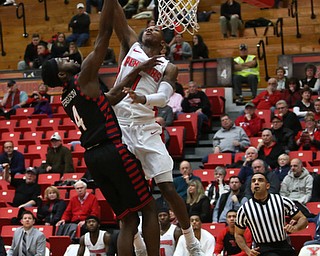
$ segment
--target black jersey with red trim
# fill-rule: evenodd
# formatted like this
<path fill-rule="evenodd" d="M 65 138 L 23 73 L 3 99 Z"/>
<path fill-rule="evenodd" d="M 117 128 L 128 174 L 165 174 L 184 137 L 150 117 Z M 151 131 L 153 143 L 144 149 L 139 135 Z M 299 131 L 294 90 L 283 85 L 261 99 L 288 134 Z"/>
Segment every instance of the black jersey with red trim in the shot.
<path fill-rule="evenodd" d="M 100 96 L 96 98 L 91 98 L 83 94 L 78 84 L 78 74 L 73 79 L 66 84 L 64 88 L 61 101 L 64 108 L 69 117 L 70 117 L 80 130 L 82 134 L 80 138 L 81 144 L 83 147 L 87 149 L 103 142 L 109 141 L 115 143 L 121 143 L 121 130 L 112 108 L 106 96 L 101 92 Z"/>

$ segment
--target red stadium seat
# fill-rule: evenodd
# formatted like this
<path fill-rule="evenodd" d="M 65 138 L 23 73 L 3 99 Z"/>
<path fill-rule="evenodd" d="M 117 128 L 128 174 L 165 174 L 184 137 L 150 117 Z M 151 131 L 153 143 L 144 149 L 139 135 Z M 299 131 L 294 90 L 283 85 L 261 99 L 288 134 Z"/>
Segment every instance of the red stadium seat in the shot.
<path fill-rule="evenodd" d="M 100 208 L 100 209 L 101 222 L 104 224 L 113 225 L 117 225 L 117 221 L 116 216 L 111 207 L 103 195 L 100 189 L 99 188 L 95 190 L 95 194 L 97 198 Z"/>
<path fill-rule="evenodd" d="M 45 145 L 29 145 L 28 148 L 28 150 L 26 154 L 24 155 L 28 154 L 32 154 L 40 156 L 38 157 L 33 157 L 36 159 L 41 158 L 39 159 L 45 160 L 46 158 L 47 151 L 48 147 Z"/>
<path fill-rule="evenodd" d="M 14 200 L 13 199 L 15 194 L 15 190 L 13 190 L 7 189 L 9 190 L 1 190 L 0 193 L 0 203 L 7 205 L 5 204 L 10 203 Z"/>
<path fill-rule="evenodd" d="M 9 245 L 13 244 L 12 243 L 13 236 L 16 229 L 22 226 L 10 225 L 5 225 L 3 226 L 2 227 L 1 232 L 1 236 L 4 242 L 4 244 Z"/>
<path fill-rule="evenodd" d="M 69 236 L 50 236 L 48 237 L 50 245 L 50 250 L 53 256 L 65 255 L 64 254 L 67 248 L 71 243 L 71 240 Z"/>
<path fill-rule="evenodd" d="M 14 145 L 17 145 L 20 139 L 21 135 L 21 133 L 19 132 L 15 132 L 11 131 L 13 132 L 3 132 L 1 135 L 1 143 L 2 141 L 1 145 L 2 145 L 7 141 L 13 141 Z"/>
<path fill-rule="evenodd" d="M 269 123 L 271 122 L 270 118 L 271 120 L 271 110 L 269 109 L 266 110 L 256 109 L 255 112 L 256 115 L 260 117 L 260 118 L 264 120 L 265 123 Z"/>
<path fill-rule="evenodd" d="M 316 215 L 320 213 L 320 202 L 308 202 L 307 204 L 306 202 L 306 207 L 308 208 L 310 212 Z"/>
<path fill-rule="evenodd" d="M 60 118 L 46 118 L 41 120 L 41 125 L 37 127 L 36 126 L 36 131 L 41 131 L 45 132 L 52 131 L 57 131 L 60 124 L 61 120 Z"/>
<path fill-rule="evenodd" d="M 30 132 L 25 132 L 23 133 L 23 137 L 19 142 L 20 145 L 38 145 L 42 144 L 40 142 L 43 137 L 43 132 L 32 131 Z"/>
<path fill-rule="evenodd" d="M 305 150 L 307 151 L 301 150 L 303 151 L 299 150 L 301 151 L 290 151 L 289 154 L 290 159 L 296 158 L 300 159 L 305 167 L 312 165 L 313 161 L 313 152 L 310 150 Z"/>
<path fill-rule="evenodd" d="M 4 132 L 12 132 L 16 126 L 17 120 L 0 120 L 0 134 Z"/>
<path fill-rule="evenodd" d="M 17 125 L 14 129 L 15 132 L 21 132 L 23 133 L 27 131 L 36 131 L 36 127 L 38 126 L 39 122 L 38 120 L 26 119 L 21 119 L 17 124 Z"/>
<path fill-rule="evenodd" d="M 237 152 L 235 155 L 234 162 L 241 161 L 243 161 L 245 154 L 245 152 Z"/>
<path fill-rule="evenodd" d="M 216 239 L 218 235 L 218 234 L 224 230 L 226 226 L 225 223 L 202 223 L 202 228 L 206 230 L 212 234 Z"/>
<path fill-rule="evenodd" d="M 178 127 L 172 126 L 170 126 L 165 128 L 168 132 L 170 136 L 169 146 L 168 147 L 168 151 L 173 158 L 176 159 L 182 159 L 184 155 L 184 145 L 185 129 L 184 127 L 176 126 Z"/>
<path fill-rule="evenodd" d="M 64 144 L 67 144 L 73 141 L 80 141 L 81 132 L 78 130 L 69 130 L 68 133 L 67 138 L 66 136 L 63 140 Z"/>
<path fill-rule="evenodd" d="M 185 128 L 186 130 L 185 143 L 188 144 L 195 144 L 197 143 L 198 135 L 198 130 L 197 126 L 198 116 L 196 113 L 184 113 L 178 115 L 178 120 L 176 120 L 173 122 L 173 126 L 181 126 Z"/>
<path fill-rule="evenodd" d="M 7 206 L 9 207 L 0 207 L 0 228 L 5 225 L 10 225 L 11 223 L 11 219 L 18 216 L 19 208 L 17 207 Z"/>
<path fill-rule="evenodd" d="M 313 240 L 312 236 L 309 234 L 304 234 L 292 233 L 294 234 L 289 234 L 289 239 L 290 237 L 291 244 L 295 249 L 298 253 L 304 245 L 305 242 Z M 311 253 L 310 255 L 312 255 Z"/>
<path fill-rule="evenodd" d="M 197 170 L 193 170 L 193 175 L 198 176 L 200 178 L 204 188 L 206 188 L 214 179 L 214 169 L 195 169 Z"/>
<path fill-rule="evenodd" d="M 208 162 L 204 164 L 205 169 L 211 169 L 216 167 L 217 166 L 225 166 L 232 163 L 232 154 L 230 153 L 223 153 L 215 154 L 213 153 L 208 155 Z"/>
<path fill-rule="evenodd" d="M 68 117 L 62 119 L 62 125 L 61 123 L 58 127 L 59 130 L 67 131 L 74 130 L 78 130 L 78 129 L 74 122 Z"/>
<path fill-rule="evenodd" d="M 38 183 L 39 185 L 44 184 L 54 185 L 55 182 L 60 180 L 60 174 L 58 173 L 43 173 L 38 175 Z"/>
<path fill-rule="evenodd" d="M 231 176 L 238 176 L 239 172 L 240 172 L 240 168 L 227 168 L 226 171 L 226 175 L 225 180 L 229 182 Z"/>
<path fill-rule="evenodd" d="M 211 112 L 213 117 L 220 117 L 224 112 L 225 114 L 225 100 L 226 102 L 225 96 L 225 92 L 224 88 L 220 88 L 216 87 L 214 88 L 207 88 L 206 87 L 205 92 L 210 102 L 211 106 Z"/>
<path fill-rule="evenodd" d="M 85 174 L 81 173 L 64 173 L 62 178 L 60 179 L 65 180 L 80 180 L 83 176 Z"/>
<path fill-rule="evenodd" d="M 258 145 L 262 140 L 262 138 L 260 137 L 250 137 L 249 140 L 250 138 L 250 142 L 251 146 L 255 147 L 256 149 Z"/>
<path fill-rule="evenodd" d="M 28 108 L 17 108 L 16 111 L 15 115 L 11 115 L 10 118 L 10 119 L 17 120 L 26 119 L 31 116 L 34 111 L 34 108 L 32 107 Z"/>

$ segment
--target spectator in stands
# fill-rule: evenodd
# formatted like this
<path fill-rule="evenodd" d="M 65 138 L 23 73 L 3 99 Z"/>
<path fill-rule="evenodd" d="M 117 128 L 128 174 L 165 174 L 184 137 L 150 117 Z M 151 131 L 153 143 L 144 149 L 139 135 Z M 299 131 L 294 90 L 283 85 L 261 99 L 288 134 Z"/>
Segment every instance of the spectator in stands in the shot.
<path fill-rule="evenodd" d="M 277 87 L 277 90 L 282 92 L 287 89 L 288 89 L 288 80 L 286 76 L 285 77 L 285 73 L 286 73 L 284 68 L 282 67 L 278 67 L 276 70 Z"/>
<path fill-rule="evenodd" d="M 307 216 L 308 211 L 305 207 L 306 203 L 310 201 L 312 193 L 313 179 L 308 170 L 304 167 L 301 159 L 293 158 L 290 163 L 291 168 L 288 174 L 282 182 L 280 192 L 281 196 L 287 197 L 293 201 L 302 213 L 306 214 L 306 218 L 311 216 Z"/>
<path fill-rule="evenodd" d="M 197 180 L 201 181 L 201 179 L 197 176 L 193 175 L 193 171 L 190 162 L 186 161 L 182 161 L 180 164 L 180 168 L 179 168 L 181 176 L 177 177 L 174 178 L 173 182 L 177 192 L 186 202 L 187 197 L 187 193 L 188 185 L 191 180 Z"/>
<path fill-rule="evenodd" d="M 37 46 L 37 56 L 34 60 L 33 68 L 37 69 L 41 69 L 43 63 L 48 60 L 52 58 L 52 57 L 50 53 L 46 42 L 42 43 L 41 41 Z"/>
<path fill-rule="evenodd" d="M 51 50 L 51 56 L 54 58 L 62 57 L 68 52 L 69 48 L 68 43 L 67 43 L 65 34 L 61 32 L 59 32 L 58 31 L 56 40 L 52 43 Z"/>
<path fill-rule="evenodd" d="M 14 150 L 14 143 L 11 141 L 6 141 L 3 146 L 3 153 L 0 154 L 0 165 L 3 164 L 8 164 L 9 171 L 12 177 L 14 177 L 14 175 L 19 174 L 25 173 L 25 160 L 24 155 L 20 152 L 16 150 Z"/>
<path fill-rule="evenodd" d="M 17 179 L 10 175 L 9 170 L 9 164 L 3 164 L 4 169 L 3 174 L 4 179 L 8 182 L 15 188 L 15 194 L 13 199 L 12 206 L 21 208 L 24 207 L 32 207 L 37 205 L 39 200 L 40 192 L 41 194 L 41 189 L 39 184 L 37 184 L 37 170 L 32 167 L 27 168 L 25 176 L 25 179 Z"/>
<path fill-rule="evenodd" d="M 256 173 L 262 173 L 266 176 L 269 181 L 270 185 L 269 192 L 273 194 L 279 194 L 280 190 L 280 181 L 278 177 L 274 172 L 269 170 L 269 168 L 268 164 L 264 161 L 260 159 L 257 159 L 253 161 L 252 165 L 253 173 L 247 180 L 244 187 L 245 187 L 245 195 L 248 199 L 249 200 L 253 196 L 251 188 L 251 182 L 252 176 Z"/>
<path fill-rule="evenodd" d="M 247 200 L 246 196 L 244 198 L 244 194 L 241 190 L 241 184 L 240 180 L 238 176 L 232 176 L 229 180 L 230 191 L 221 195 L 213 212 L 212 222 L 216 222 L 223 223 L 227 222 L 227 213 L 231 210 L 238 210 L 242 204 L 243 205 Z"/>
<path fill-rule="evenodd" d="M 248 178 L 251 178 L 251 176 L 253 173 L 252 165 L 253 161 L 257 159 L 258 157 L 258 150 L 254 147 L 250 146 L 245 152 L 245 160 L 242 166 L 238 175 L 239 178 L 241 183 L 244 184 L 245 184 Z"/>
<path fill-rule="evenodd" d="M 100 14 L 102 9 L 103 4 L 103 0 L 86 0 L 86 13 L 91 14 L 91 5 L 95 7 L 96 7 L 98 13 Z"/>
<path fill-rule="evenodd" d="M 29 255 L 37 255 L 35 256 L 45 255 L 46 243 L 46 238 L 44 234 L 36 228 L 34 226 L 36 219 L 31 211 L 24 211 L 22 215 L 21 223 L 23 227 L 18 227 L 14 232 L 12 243 L 10 248 L 7 253 L 8 256 L 13 256 L 22 255 L 20 256 Z"/>
<path fill-rule="evenodd" d="M 314 110 L 315 108 L 314 114 L 315 114 L 314 116 L 316 121 L 318 122 L 320 119 L 320 98 L 317 98 L 314 102 Z"/>
<path fill-rule="evenodd" d="M 177 114 L 181 112 L 182 111 L 182 107 L 181 104 L 184 98 L 183 99 L 184 95 L 185 94 L 181 95 L 181 94 L 177 92 L 177 88 L 174 88 L 174 92 L 169 99 L 168 106 L 170 106 L 172 109 L 174 116 L 174 118 L 177 118 Z"/>
<path fill-rule="evenodd" d="M 163 208 L 163 207 L 158 210 L 158 216 L 160 227 L 160 249 L 161 255 L 164 251 L 163 255 L 168 256 L 173 256 L 178 240 L 182 233 L 181 229 L 175 225 L 170 222 L 170 218 L 169 209 L 167 208 Z"/>
<path fill-rule="evenodd" d="M 56 132 L 51 136 L 50 141 L 51 145 L 48 149 L 46 157 L 46 163 L 41 166 L 41 173 L 45 172 L 46 173 L 60 173 L 61 177 L 65 173 L 75 172 L 74 171 L 74 170 L 71 152 L 68 148 L 62 145 L 62 141 L 61 137 L 58 132 Z"/>
<path fill-rule="evenodd" d="M 209 58 L 208 48 L 206 44 L 205 44 L 201 35 L 197 34 L 193 36 L 192 56 L 192 59 L 204 59 Z"/>
<path fill-rule="evenodd" d="M 300 118 L 302 118 L 310 111 L 314 112 L 314 105 L 311 98 L 312 92 L 312 90 L 308 87 L 307 86 L 303 88 L 301 94 L 302 92 L 302 99 L 299 101 L 297 101 L 293 109 L 293 112 Z"/>
<path fill-rule="evenodd" d="M 60 198 L 60 193 L 57 187 L 53 186 L 48 186 L 50 187 L 47 187 L 44 193 L 44 201 L 40 200 L 39 199 L 39 203 L 37 211 L 37 218 L 42 224 L 47 225 L 55 225 L 61 218 L 66 208 L 66 203 L 62 200 Z"/>
<path fill-rule="evenodd" d="M 99 206 L 96 196 L 91 193 L 87 192 L 87 184 L 79 179 L 74 185 L 77 195 L 71 198 L 69 203 L 67 207 L 62 216 L 61 220 L 57 222 L 56 226 L 64 225 L 64 224 L 69 222 L 78 224 L 78 226 L 83 227 L 86 218 L 91 215 L 99 217 Z"/>
<path fill-rule="evenodd" d="M 226 174 L 226 170 L 225 168 L 221 166 L 217 166 L 214 171 L 214 180 L 206 187 L 205 194 L 210 200 L 210 205 L 213 210 L 218 200 L 222 194 L 229 192 L 230 188 L 228 184 L 226 183 L 225 178 Z"/>
<path fill-rule="evenodd" d="M 38 88 L 40 89 L 37 91 L 33 91 L 31 95 L 28 99 L 25 106 L 30 107 L 34 107 L 35 110 L 34 110 L 33 114 L 46 114 L 50 117 L 52 117 L 52 109 L 50 104 L 50 100 L 51 96 L 48 94 L 47 95 L 48 86 L 44 85 L 45 84 L 41 83 Z"/>
<path fill-rule="evenodd" d="M 214 255 L 219 256 L 223 256 L 222 252 L 227 253 L 224 255 L 230 255 L 245 256 L 245 254 L 236 243 L 234 233 L 235 235 L 235 222 L 237 214 L 237 210 L 232 209 L 227 212 L 226 219 L 227 225 L 225 229 L 217 235 L 216 246 L 215 245 Z M 252 244 L 252 237 L 251 233 L 249 229 L 245 229 L 244 237 L 248 247 L 251 248 Z"/>
<path fill-rule="evenodd" d="M 24 91 L 20 91 L 17 84 L 14 80 L 10 80 L 7 84 L 7 91 L 4 95 L 2 100 L 0 104 L 0 116 L 4 116 L 8 119 L 10 119 L 10 116 L 16 113 L 16 109 L 19 108 L 23 107 L 26 103 L 28 96 L 26 92 Z"/>
<path fill-rule="evenodd" d="M 81 64 L 82 64 L 83 57 L 79 49 L 78 48 L 77 44 L 73 42 L 70 42 L 69 45 L 69 49 L 68 53 L 65 54 L 64 57 L 68 57 L 70 59 L 75 61 L 76 63 Z"/>
<path fill-rule="evenodd" d="M 275 174 L 279 177 L 280 183 L 282 182 L 284 178 L 288 173 L 290 169 L 290 159 L 289 155 L 285 154 L 281 154 L 278 158 L 278 166 L 274 171 Z"/>
<path fill-rule="evenodd" d="M 263 139 L 259 143 L 257 147 L 258 153 L 258 158 L 264 161 L 273 169 L 277 167 L 277 160 L 278 156 L 284 153 L 286 153 L 285 152 L 281 144 L 276 142 L 274 138 L 270 129 L 265 129 L 262 133 L 261 139 Z"/>
<path fill-rule="evenodd" d="M 268 85 L 265 91 L 263 91 L 258 95 L 252 101 L 255 105 L 257 109 L 263 109 L 261 110 L 267 109 L 271 109 L 271 111 L 274 106 L 275 108 L 276 103 L 281 99 L 282 95 L 279 91 L 276 90 L 277 86 L 277 80 L 274 78 L 270 78 L 268 81 Z"/>
<path fill-rule="evenodd" d="M 256 111 L 255 105 L 251 102 L 247 102 L 244 109 L 244 114 L 237 117 L 235 121 L 235 125 L 241 127 L 246 133 L 248 137 L 250 137 L 257 136 L 260 131 L 262 127 L 262 119 L 260 119 L 260 117 L 255 114 L 255 109 Z"/>
<path fill-rule="evenodd" d="M 293 108 L 295 106 L 296 102 L 301 100 L 302 99 L 300 89 L 299 83 L 298 79 L 294 78 L 291 78 L 287 80 L 288 86 L 289 87 L 282 91 L 282 97 L 286 102 L 289 108 Z"/>
<path fill-rule="evenodd" d="M 220 26 L 221 34 L 222 32 L 224 38 L 228 38 L 228 30 L 230 33 L 232 38 L 233 37 L 237 37 L 239 30 L 241 30 L 243 25 L 241 17 L 241 5 L 237 2 L 234 0 L 227 0 L 225 3 L 221 4 L 220 11 Z"/>
<path fill-rule="evenodd" d="M 233 122 L 227 114 L 223 114 L 220 118 L 221 123 L 221 127 L 215 134 L 213 138 L 213 149 L 214 153 L 218 153 L 227 152 L 235 153 L 240 151 L 244 151 L 246 147 L 250 146 L 250 141 L 244 130 L 241 127 L 235 126 Z"/>
<path fill-rule="evenodd" d="M 316 153 L 320 148 L 320 132 L 317 128 L 316 122 L 314 118 L 314 114 L 312 112 L 308 112 L 310 113 L 307 113 L 304 119 L 306 128 L 298 133 L 295 138 L 296 143 L 299 148 L 298 150 L 310 150 L 314 152 L 314 157 Z"/>
<path fill-rule="evenodd" d="M 181 101 L 182 111 L 184 113 L 197 113 L 198 117 L 198 135 L 200 135 L 202 129 L 203 123 L 208 121 L 211 116 L 211 106 L 209 100 L 207 96 L 203 91 L 199 90 L 199 88 L 196 82 L 192 81 L 190 81 L 188 87 L 188 88 L 185 92 L 185 96 L 182 102 Z"/>
<path fill-rule="evenodd" d="M 175 37 L 175 42 L 170 48 L 170 59 L 173 61 L 178 61 L 189 60 L 192 56 L 192 49 L 189 43 L 184 41 L 183 38 L 182 34 L 176 34 Z"/>
<path fill-rule="evenodd" d="M 100 219 L 95 216 L 88 216 L 85 221 L 85 224 L 87 228 L 88 232 L 80 238 L 80 245 L 77 254 L 77 256 L 84 256 L 85 254 L 85 249 L 87 248 L 90 253 L 90 254 L 107 255 L 110 243 L 112 238 L 109 232 L 100 230 Z"/>
<path fill-rule="evenodd" d="M 271 131 L 274 138 L 277 143 L 281 145 L 283 150 L 287 153 L 290 151 L 295 150 L 296 148 L 293 131 L 291 129 L 283 127 L 283 123 L 282 116 L 278 115 L 274 115 L 271 120 L 272 126 Z"/>
<path fill-rule="evenodd" d="M 234 93 L 236 97 L 236 103 L 241 104 L 243 103 L 242 84 L 247 83 L 250 87 L 252 94 L 252 98 L 255 98 L 257 94 L 257 87 L 260 80 L 259 65 L 255 55 L 248 54 L 248 46 L 245 44 L 240 44 L 239 48 L 240 54 L 239 56 L 233 59 L 234 63 L 233 62 L 235 72 L 233 73 L 233 77 Z"/>
<path fill-rule="evenodd" d="M 187 192 L 187 201 L 186 199 L 187 209 L 190 216 L 190 212 L 199 216 L 202 223 L 206 223 L 211 222 L 211 215 L 210 202 L 209 198 L 205 195 L 203 186 L 200 180 L 191 180 L 188 187 Z"/>
<path fill-rule="evenodd" d="M 88 41 L 89 37 L 90 16 L 85 12 L 83 3 L 78 3 L 77 6 L 78 15 L 73 16 L 69 23 L 68 27 L 73 29 L 72 30 L 72 34 L 68 36 L 66 40 L 67 40 L 68 43 L 72 42 L 76 42 L 76 45 L 79 47 L 84 46 L 87 41 Z"/>
<path fill-rule="evenodd" d="M 28 44 L 25 50 L 24 56 L 24 60 L 18 62 L 18 70 L 32 69 L 34 60 L 37 58 L 37 46 L 40 42 L 44 43 L 45 42 L 40 39 L 40 35 L 38 34 L 33 34 L 32 36 L 32 40 L 30 44 Z"/>
<path fill-rule="evenodd" d="M 289 110 L 287 103 L 283 100 L 279 100 L 276 104 L 276 109 L 279 115 L 283 117 L 283 127 L 291 129 L 294 133 L 295 136 L 301 129 L 302 129 L 301 124 L 296 114 Z"/>
<path fill-rule="evenodd" d="M 306 87 L 310 88 L 312 90 L 312 94 L 318 94 L 320 87 L 320 79 L 316 77 L 315 77 L 317 72 L 317 68 L 315 65 L 311 64 L 307 64 L 305 67 L 305 78 L 301 79 L 300 82 L 300 86 L 302 89 Z"/>
<path fill-rule="evenodd" d="M 198 215 L 194 214 L 194 215 L 190 216 L 190 222 L 194 232 L 195 236 L 200 242 L 201 251 L 203 252 L 203 255 L 208 256 L 212 256 L 215 246 L 215 239 L 213 235 L 207 231 L 201 228 L 202 223 L 200 218 Z M 173 256 L 189 255 L 187 249 L 186 241 L 184 236 L 180 236 L 176 249 Z"/>

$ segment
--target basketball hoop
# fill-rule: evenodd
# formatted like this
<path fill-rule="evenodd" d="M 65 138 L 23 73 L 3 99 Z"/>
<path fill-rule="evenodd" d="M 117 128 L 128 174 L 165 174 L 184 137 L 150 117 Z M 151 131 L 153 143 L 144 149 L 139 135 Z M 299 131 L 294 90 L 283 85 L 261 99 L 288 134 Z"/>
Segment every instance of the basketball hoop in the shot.
<path fill-rule="evenodd" d="M 178 33 L 183 33 L 186 31 L 192 35 L 199 30 L 199 26 L 197 22 L 197 10 L 200 0 L 159 0 L 159 4 L 158 8 L 159 12 L 159 16 L 157 24 L 158 26 L 162 26 L 162 28 L 167 28 L 171 30 L 175 30 Z"/>

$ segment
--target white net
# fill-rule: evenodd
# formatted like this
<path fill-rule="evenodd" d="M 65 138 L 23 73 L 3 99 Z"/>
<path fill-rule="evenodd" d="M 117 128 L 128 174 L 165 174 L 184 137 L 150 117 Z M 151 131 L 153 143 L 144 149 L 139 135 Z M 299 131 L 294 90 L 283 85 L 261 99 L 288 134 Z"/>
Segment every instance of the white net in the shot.
<path fill-rule="evenodd" d="M 197 10 L 200 0 L 159 0 L 159 7 L 158 5 L 159 15 L 157 25 L 173 30 L 174 30 L 178 33 L 182 33 L 188 31 L 192 35 L 199 30 L 199 26 L 197 20 Z"/>

